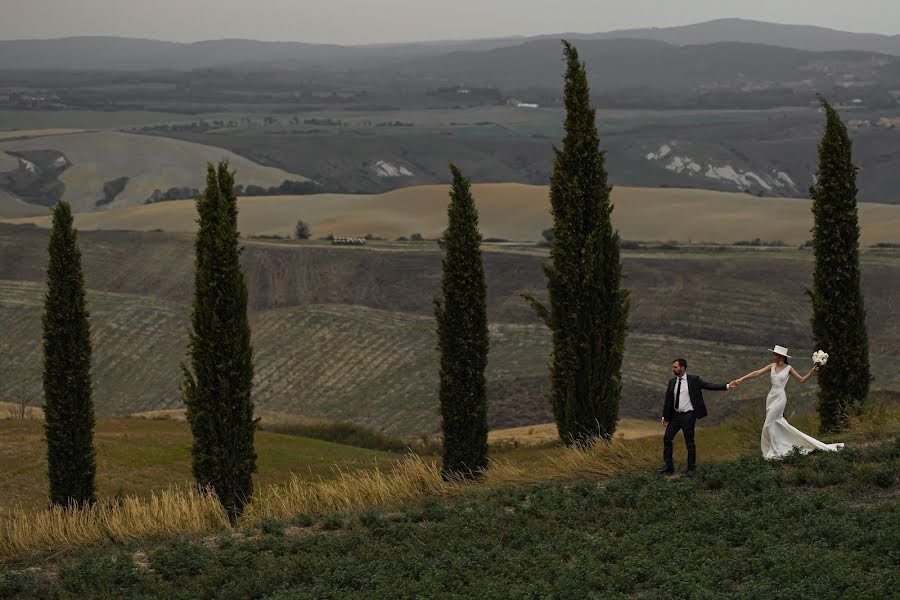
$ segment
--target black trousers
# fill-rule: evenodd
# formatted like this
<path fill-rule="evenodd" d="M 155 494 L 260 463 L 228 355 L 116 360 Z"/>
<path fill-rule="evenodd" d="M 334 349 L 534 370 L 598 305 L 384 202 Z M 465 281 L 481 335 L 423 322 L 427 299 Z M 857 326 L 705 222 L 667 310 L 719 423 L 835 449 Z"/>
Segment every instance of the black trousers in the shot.
<path fill-rule="evenodd" d="M 684 438 L 687 450 L 688 469 L 696 467 L 696 450 L 694 438 L 696 419 L 694 411 L 684 413 L 675 412 L 672 418 L 668 423 L 664 437 L 664 459 L 665 465 L 669 468 L 673 468 L 673 441 L 679 430 L 683 431 Z"/>

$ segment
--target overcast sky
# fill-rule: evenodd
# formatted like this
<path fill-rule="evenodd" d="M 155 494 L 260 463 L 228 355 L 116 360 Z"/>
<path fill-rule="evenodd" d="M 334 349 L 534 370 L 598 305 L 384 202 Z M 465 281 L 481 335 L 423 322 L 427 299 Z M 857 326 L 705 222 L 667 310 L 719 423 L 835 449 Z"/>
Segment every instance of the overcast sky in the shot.
<path fill-rule="evenodd" d="M 816 25 L 851 31 L 900 34 L 900 0 L 858 0 L 854 2 L 815 0 L 553 0 L 87 0 L 0 0 L 0 39 L 47 38 L 84 35 L 110 35 L 182 41 L 228 38 L 317 42 L 344 44 L 474 38 L 568 32 L 600 32 L 623 28 L 680 25 L 724 17 L 737 17 L 783 23 Z"/>

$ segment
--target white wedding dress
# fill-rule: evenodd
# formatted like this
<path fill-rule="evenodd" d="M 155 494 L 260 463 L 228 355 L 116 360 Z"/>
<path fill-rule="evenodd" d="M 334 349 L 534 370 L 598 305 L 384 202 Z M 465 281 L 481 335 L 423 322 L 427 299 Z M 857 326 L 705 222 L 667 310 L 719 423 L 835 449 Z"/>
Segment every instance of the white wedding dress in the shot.
<path fill-rule="evenodd" d="M 783 457 L 792 451 L 795 446 L 800 448 L 804 454 L 814 450 L 837 451 L 844 447 L 844 443 L 828 444 L 819 441 L 791 426 L 785 419 L 783 415 L 787 400 L 785 389 L 786 384 L 790 376 L 790 366 L 785 366 L 781 372 L 776 372 L 774 362 L 771 366 L 770 375 L 772 385 L 766 400 L 766 417 L 761 436 L 761 446 L 762 454 L 765 459 L 774 459 Z"/>

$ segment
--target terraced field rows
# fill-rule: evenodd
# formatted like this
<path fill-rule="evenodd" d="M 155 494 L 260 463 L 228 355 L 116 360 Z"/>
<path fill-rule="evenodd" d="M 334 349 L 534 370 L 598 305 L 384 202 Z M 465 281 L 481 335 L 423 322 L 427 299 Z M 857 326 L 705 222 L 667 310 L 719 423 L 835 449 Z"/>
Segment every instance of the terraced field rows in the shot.
<path fill-rule="evenodd" d="M 283 309 L 261 313 L 254 321 L 254 339 L 266 341 L 257 352 L 260 380 L 256 396 L 259 403 L 271 409 L 332 418 L 349 418 L 379 425 L 395 431 L 414 425 L 414 430 L 427 430 L 434 425 L 434 386 L 436 378 L 433 326 L 430 319 L 357 307 L 321 306 L 311 309 Z"/>
<path fill-rule="evenodd" d="M 98 413 L 104 415 L 134 412 L 141 407 L 173 407 L 179 403 L 177 365 L 184 355 L 187 327 L 187 316 L 171 303 L 152 298 L 120 294 L 89 292 L 88 297 L 94 352 L 93 358 L 94 398 Z M 36 284 L 0 281 L 0 321 L 4 332 L 0 344 L 4 376 L 0 385 L 0 400 L 17 403 L 24 399 L 33 407 L 43 403 L 41 378 L 42 360 L 41 321 L 44 287 Z"/>
<path fill-rule="evenodd" d="M 437 358 L 433 320 L 428 317 L 332 303 L 263 311 L 251 314 L 256 370 L 254 397 L 260 410 L 361 422 L 403 435 L 429 433 L 440 429 L 437 408 Z M 90 291 L 88 295 L 94 345 L 94 397 L 99 417 L 179 407 L 180 363 L 184 356 L 188 326 L 188 310 L 179 303 L 132 295 Z M 658 416 L 661 390 L 668 378 L 671 358 L 686 354 L 692 371 L 712 381 L 726 381 L 766 362 L 765 352 L 756 346 L 740 346 L 662 335 L 632 333 L 628 338 L 624 372 L 622 416 L 651 419 Z M 491 325 L 491 350 L 488 371 L 492 426 L 510 427 L 550 421 L 545 395 L 550 338 L 543 326 L 497 323 Z M 0 401 L 41 406 L 41 322 L 43 287 L 33 283 L 0 281 L 0 360 L 4 375 L 0 380 Z M 715 394 L 710 398 L 711 420 L 719 420 L 764 401 L 766 385 L 751 383 L 727 394 Z M 872 354 L 876 388 L 900 391 L 895 356 Z M 791 386 L 791 409 L 811 406 L 814 386 Z M 796 348 L 798 369 L 806 365 L 803 359 L 812 349 Z"/>

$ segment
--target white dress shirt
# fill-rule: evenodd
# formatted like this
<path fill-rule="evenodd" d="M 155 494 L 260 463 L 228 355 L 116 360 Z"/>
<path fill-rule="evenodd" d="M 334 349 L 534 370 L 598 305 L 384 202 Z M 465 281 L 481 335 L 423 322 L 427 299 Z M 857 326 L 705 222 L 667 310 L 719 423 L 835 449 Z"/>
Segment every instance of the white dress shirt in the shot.
<path fill-rule="evenodd" d="M 678 381 L 681 380 L 680 395 L 677 399 L 677 412 L 682 413 L 693 410 L 693 406 L 690 397 L 688 387 L 687 375 L 685 372 L 680 378 L 676 376 L 676 379 L 673 390 L 673 395 L 678 389 Z"/>

